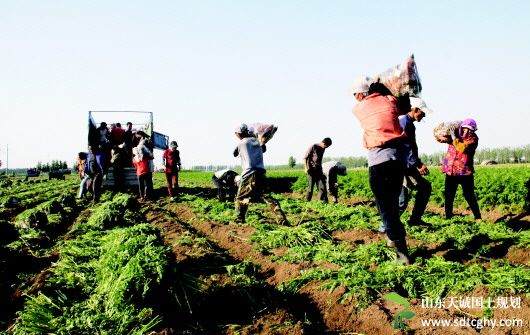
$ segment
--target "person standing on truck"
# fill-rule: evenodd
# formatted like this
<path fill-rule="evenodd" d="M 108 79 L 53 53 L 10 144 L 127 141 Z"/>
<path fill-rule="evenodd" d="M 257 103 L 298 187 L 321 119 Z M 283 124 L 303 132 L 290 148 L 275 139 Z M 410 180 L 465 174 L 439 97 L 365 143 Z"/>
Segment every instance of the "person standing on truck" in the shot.
<path fill-rule="evenodd" d="M 119 145 L 125 142 L 125 130 L 121 127 L 121 123 L 117 123 L 112 125 L 110 132 L 110 137 L 112 145 Z"/>
<path fill-rule="evenodd" d="M 126 163 L 127 168 L 128 167 L 132 166 L 132 157 L 133 139 L 134 135 L 132 127 L 132 122 L 127 122 L 127 128 L 124 133 L 124 142 L 126 146 L 125 148 L 127 153 L 128 158 L 125 163 Z"/>
<path fill-rule="evenodd" d="M 326 137 L 319 143 L 311 145 L 306 152 L 304 158 L 304 165 L 308 180 L 308 188 L 305 200 L 310 201 L 312 198 L 314 186 L 317 185 L 318 189 L 318 199 L 328 203 L 327 190 L 325 183 L 325 177 L 322 170 L 322 159 L 326 148 L 330 147 L 332 143 L 331 138 Z"/>
<path fill-rule="evenodd" d="M 278 224 L 288 224 L 287 219 L 278 202 L 269 195 L 264 194 L 264 190 L 266 182 L 266 172 L 263 160 L 263 154 L 266 150 L 265 145 L 260 145 L 259 141 L 251 134 L 246 124 L 242 124 L 236 128 L 235 134 L 240 141 L 234 152 L 234 157 L 240 156 L 242 170 L 241 179 L 235 200 L 236 218 L 235 223 L 245 223 L 246 215 L 250 201 L 254 201 L 261 198 L 265 203 L 269 205 L 277 217 Z"/>
<path fill-rule="evenodd" d="M 106 122 L 101 122 L 99 127 L 97 128 L 99 145 L 101 145 L 103 146 L 109 143 L 110 141 L 110 133 Z"/>
<path fill-rule="evenodd" d="M 97 129 L 97 140 L 98 138 L 97 148 L 93 148 L 95 154 L 101 155 L 101 164 L 103 168 L 103 173 L 106 174 L 110 161 L 110 156 L 112 147 L 110 140 L 110 133 L 108 128 L 106 122 L 101 122 L 99 127 Z"/>
<path fill-rule="evenodd" d="M 406 155 L 404 143 L 405 134 L 400 125 L 398 116 L 410 111 L 410 102 L 401 108 L 398 107 L 398 101 L 394 96 L 381 94 L 385 87 L 381 84 L 372 84 L 370 78 L 363 76 L 356 80 L 352 89 L 352 93 L 357 103 L 353 108 L 353 114 L 358 120 L 364 132 L 363 137 L 363 143 L 368 152 L 369 185 L 374 195 L 379 214 L 386 228 L 387 246 L 396 248 L 397 254 L 396 261 L 406 264 L 411 263 L 405 238 L 406 232 L 403 224 L 400 219 L 399 210 L 399 197 L 402 187 L 406 163 Z"/>
<path fill-rule="evenodd" d="M 132 141 L 132 145 L 133 147 L 137 147 L 140 143 L 142 141 L 144 141 L 149 138 L 149 134 L 148 136 L 143 130 L 139 130 L 135 132 Z"/>
<path fill-rule="evenodd" d="M 163 152 L 163 168 L 164 166 L 168 194 L 171 200 L 176 200 L 178 195 L 178 174 L 181 168 L 181 162 L 179 150 L 177 150 L 178 145 L 176 141 L 172 141 L 168 149 Z"/>
<path fill-rule="evenodd" d="M 399 200 L 400 213 L 402 213 L 406 210 L 409 200 L 409 190 L 417 190 L 414 205 L 408 224 L 411 225 L 427 225 L 422 219 L 432 191 L 432 187 L 430 182 L 423 177 L 429 173 L 427 166 L 420 160 L 418 152 L 418 147 L 416 141 L 416 128 L 413 122 L 421 122 L 425 115 L 432 112 L 421 98 L 410 97 L 411 110 L 407 114 L 399 116 L 399 121 L 402 128 L 407 136 L 405 140 L 405 145 L 407 156 L 407 166 L 405 172 L 405 178 Z"/>

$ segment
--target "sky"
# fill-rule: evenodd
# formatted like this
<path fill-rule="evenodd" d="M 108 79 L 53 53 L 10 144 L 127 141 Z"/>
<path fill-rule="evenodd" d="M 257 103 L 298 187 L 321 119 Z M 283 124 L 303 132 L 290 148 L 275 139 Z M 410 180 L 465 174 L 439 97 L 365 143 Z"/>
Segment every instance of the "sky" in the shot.
<path fill-rule="evenodd" d="M 444 151 L 446 147 L 433 139 L 432 130 L 439 122 L 474 118 L 478 124 L 479 148 L 515 147 L 530 144 L 530 42 L 530 1 L 347 1 L 279 0 L 261 1 L 241 0 L 151 1 L 0 0 L 0 158 L 5 166 L 9 157 L 9 168 L 30 167 L 41 161 L 62 160 L 73 163 L 78 152 L 86 150 L 88 111 L 153 111 L 155 130 L 177 141 L 184 166 L 240 164 L 231 152 L 238 142 L 233 130 L 241 123 L 263 122 L 277 124 L 278 130 L 264 156 L 266 165 L 286 164 L 290 155 L 300 163 L 306 149 L 326 137 L 332 137 L 333 145 L 326 150 L 325 157 L 364 156 L 367 150 L 362 146 L 362 130 L 351 112 L 355 102 L 349 91 L 355 78 L 362 75 L 376 75 L 404 61 L 410 54 L 414 54 L 423 87 L 422 97 L 434 112 L 416 126 L 420 154 Z"/>

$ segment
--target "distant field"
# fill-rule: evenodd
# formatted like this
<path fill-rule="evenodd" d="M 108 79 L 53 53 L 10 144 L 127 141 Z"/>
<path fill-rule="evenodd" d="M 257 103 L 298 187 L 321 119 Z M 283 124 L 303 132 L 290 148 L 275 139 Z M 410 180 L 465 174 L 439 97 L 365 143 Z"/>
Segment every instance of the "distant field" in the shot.
<path fill-rule="evenodd" d="M 380 222 L 368 185 L 366 169 L 351 170 L 339 180 L 341 187 L 339 205 L 303 201 L 306 178 L 303 171 L 268 171 L 270 188 L 286 213 L 291 226 L 278 226 L 265 203 L 251 204 L 246 225 L 234 224 L 234 203 L 217 201 L 211 180 L 212 172 L 180 172 L 181 197 L 174 203 L 166 194 L 163 174 L 157 173 L 154 178 L 156 193 L 154 200 L 140 203 L 134 189 L 128 194 L 105 191 L 99 204 L 75 199 L 79 178 L 71 175 L 64 181 L 43 179 L 29 182 L 6 177 L 0 178 L 0 308 L 0 329 L 9 334 L 253 334 L 385 334 L 394 332 L 393 321 L 399 309 L 383 296 L 394 291 L 409 301 L 415 317 L 406 321 L 409 334 L 431 334 L 432 330 L 421 326 L 420 319 L 466 316 L 495 318 L 506 317 L 525 319 L 530 315 L 530 224 L 528 210 L 529 165 L 479 166 L 476 173 L 476 192 L 486 219 L 483 223 L 475 223 L 460 193 L 456 200 L 459 215 L 445 221 L 439 212 L 443 203 L 443 174 L 434 167 L 428 177 L 434 190 L 425 219 L 431 226 L 406 226 L 407 238 L 415 263 L 409 267 L 394 263 L 395 251 L 386 247 L 384 237 L 376 232 Z M 503 296 L 522 303 L 519 308 L 450 309 L 424 309 L 418 301 L 424 298 L 480 297 L 500 303 Z M 522 334 L 522 329 L 515 326 L 502 329 L 503 333 Z M 478 334 L 474 328 L 462 329 L 459 334 Z"/>

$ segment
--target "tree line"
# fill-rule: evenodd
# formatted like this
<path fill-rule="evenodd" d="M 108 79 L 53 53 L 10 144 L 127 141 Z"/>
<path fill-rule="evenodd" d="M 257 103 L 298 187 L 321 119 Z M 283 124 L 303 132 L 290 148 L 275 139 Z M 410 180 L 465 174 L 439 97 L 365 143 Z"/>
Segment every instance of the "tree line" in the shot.
<path fill-rule="evenodd" d="M 37 171 L 47 172 L 54 171 L 61 169 L 68 169 L 68 165 L 66 161 L 54 160 L 53 160 L 49 163 L 43 163 L 39 161 L 36 166 Z"/>
<path fill-rule="evenodd" d="M 527 163 L 530 159 L 530 144 L 524 146 L 518 147 L 486 148 L 477 150 L 475 154 L 475 164 L 479 164 L 488 161 L 500 164 L 515 163 Z M 339 161 L 349 168 L 367 167 L 367 159 L 364 157 L 337 157 L 325 158 L 324 161 Z M 435 166 L 440 165 L 445 156 L 445 152 L 438 152 L 431 154 L 421 154 L 420 159 L 427 165 Z M 297 164 L 293 156 L 289 157 L 287 165 L 278 166 L 278 168 L 303 168 L 303 164 Z"/>

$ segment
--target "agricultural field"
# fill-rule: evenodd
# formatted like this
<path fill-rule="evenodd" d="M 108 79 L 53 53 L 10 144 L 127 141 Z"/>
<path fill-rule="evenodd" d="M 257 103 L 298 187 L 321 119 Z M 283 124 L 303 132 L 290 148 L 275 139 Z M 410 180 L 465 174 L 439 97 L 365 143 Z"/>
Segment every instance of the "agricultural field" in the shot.
<path fill-rule="evenodd" d="M 180 174 L 181 197 L 172 202 L 166 195 L 163 175 L 155 174 L 155 197 L 151 200 L 139 203 L 135 190 L 128 193 L 105 192 L 99 203 L 75 199 L 79 179 L 72 175 L 63 181 L 38 180 L 30 182 L 4 177 L 0 182 L 0 333 L 11 334 L 429 334 L 530 334 L 530 239 L 529 192 L 530 170 L 528 165 L 477 167 L 476 191 L 484 218 L 483 222 L 475 222 L 459 190 L 455 203 L 455 218 L 443 220 L 443 174 L 434 167 L 427 178 L 433 183 L 433 193 L 424 219 L 430 226 L 406 226 L 408 243 L 415 264 L 406 266 L 394 262 L 395 250 L 386 247 L 384 236 L 376 231 L 380 223 L 367 180 L 367 169 L 351 170 L 341 179 L 340 201 L 337 205 L 303 201 L 306 178 L 302 171 L 272 171 L 268 173 L 270 190 L 279 201 L 290 222 L 290 226 L 278 226 L 264 203 L 250 205 L 246 224 L 234 224 L 234 203 L 217 201 L 210 173 L 185 171 Z M 525 324 L 499 328 L 472 326 L 445 327 L 422 325 L 423 320 L 455 319 L 484 320 L 519 319 Z M 401 217 L 406 223 L 410 210 Z M 481 305 L 463 303 L 480 301 Z"/>

